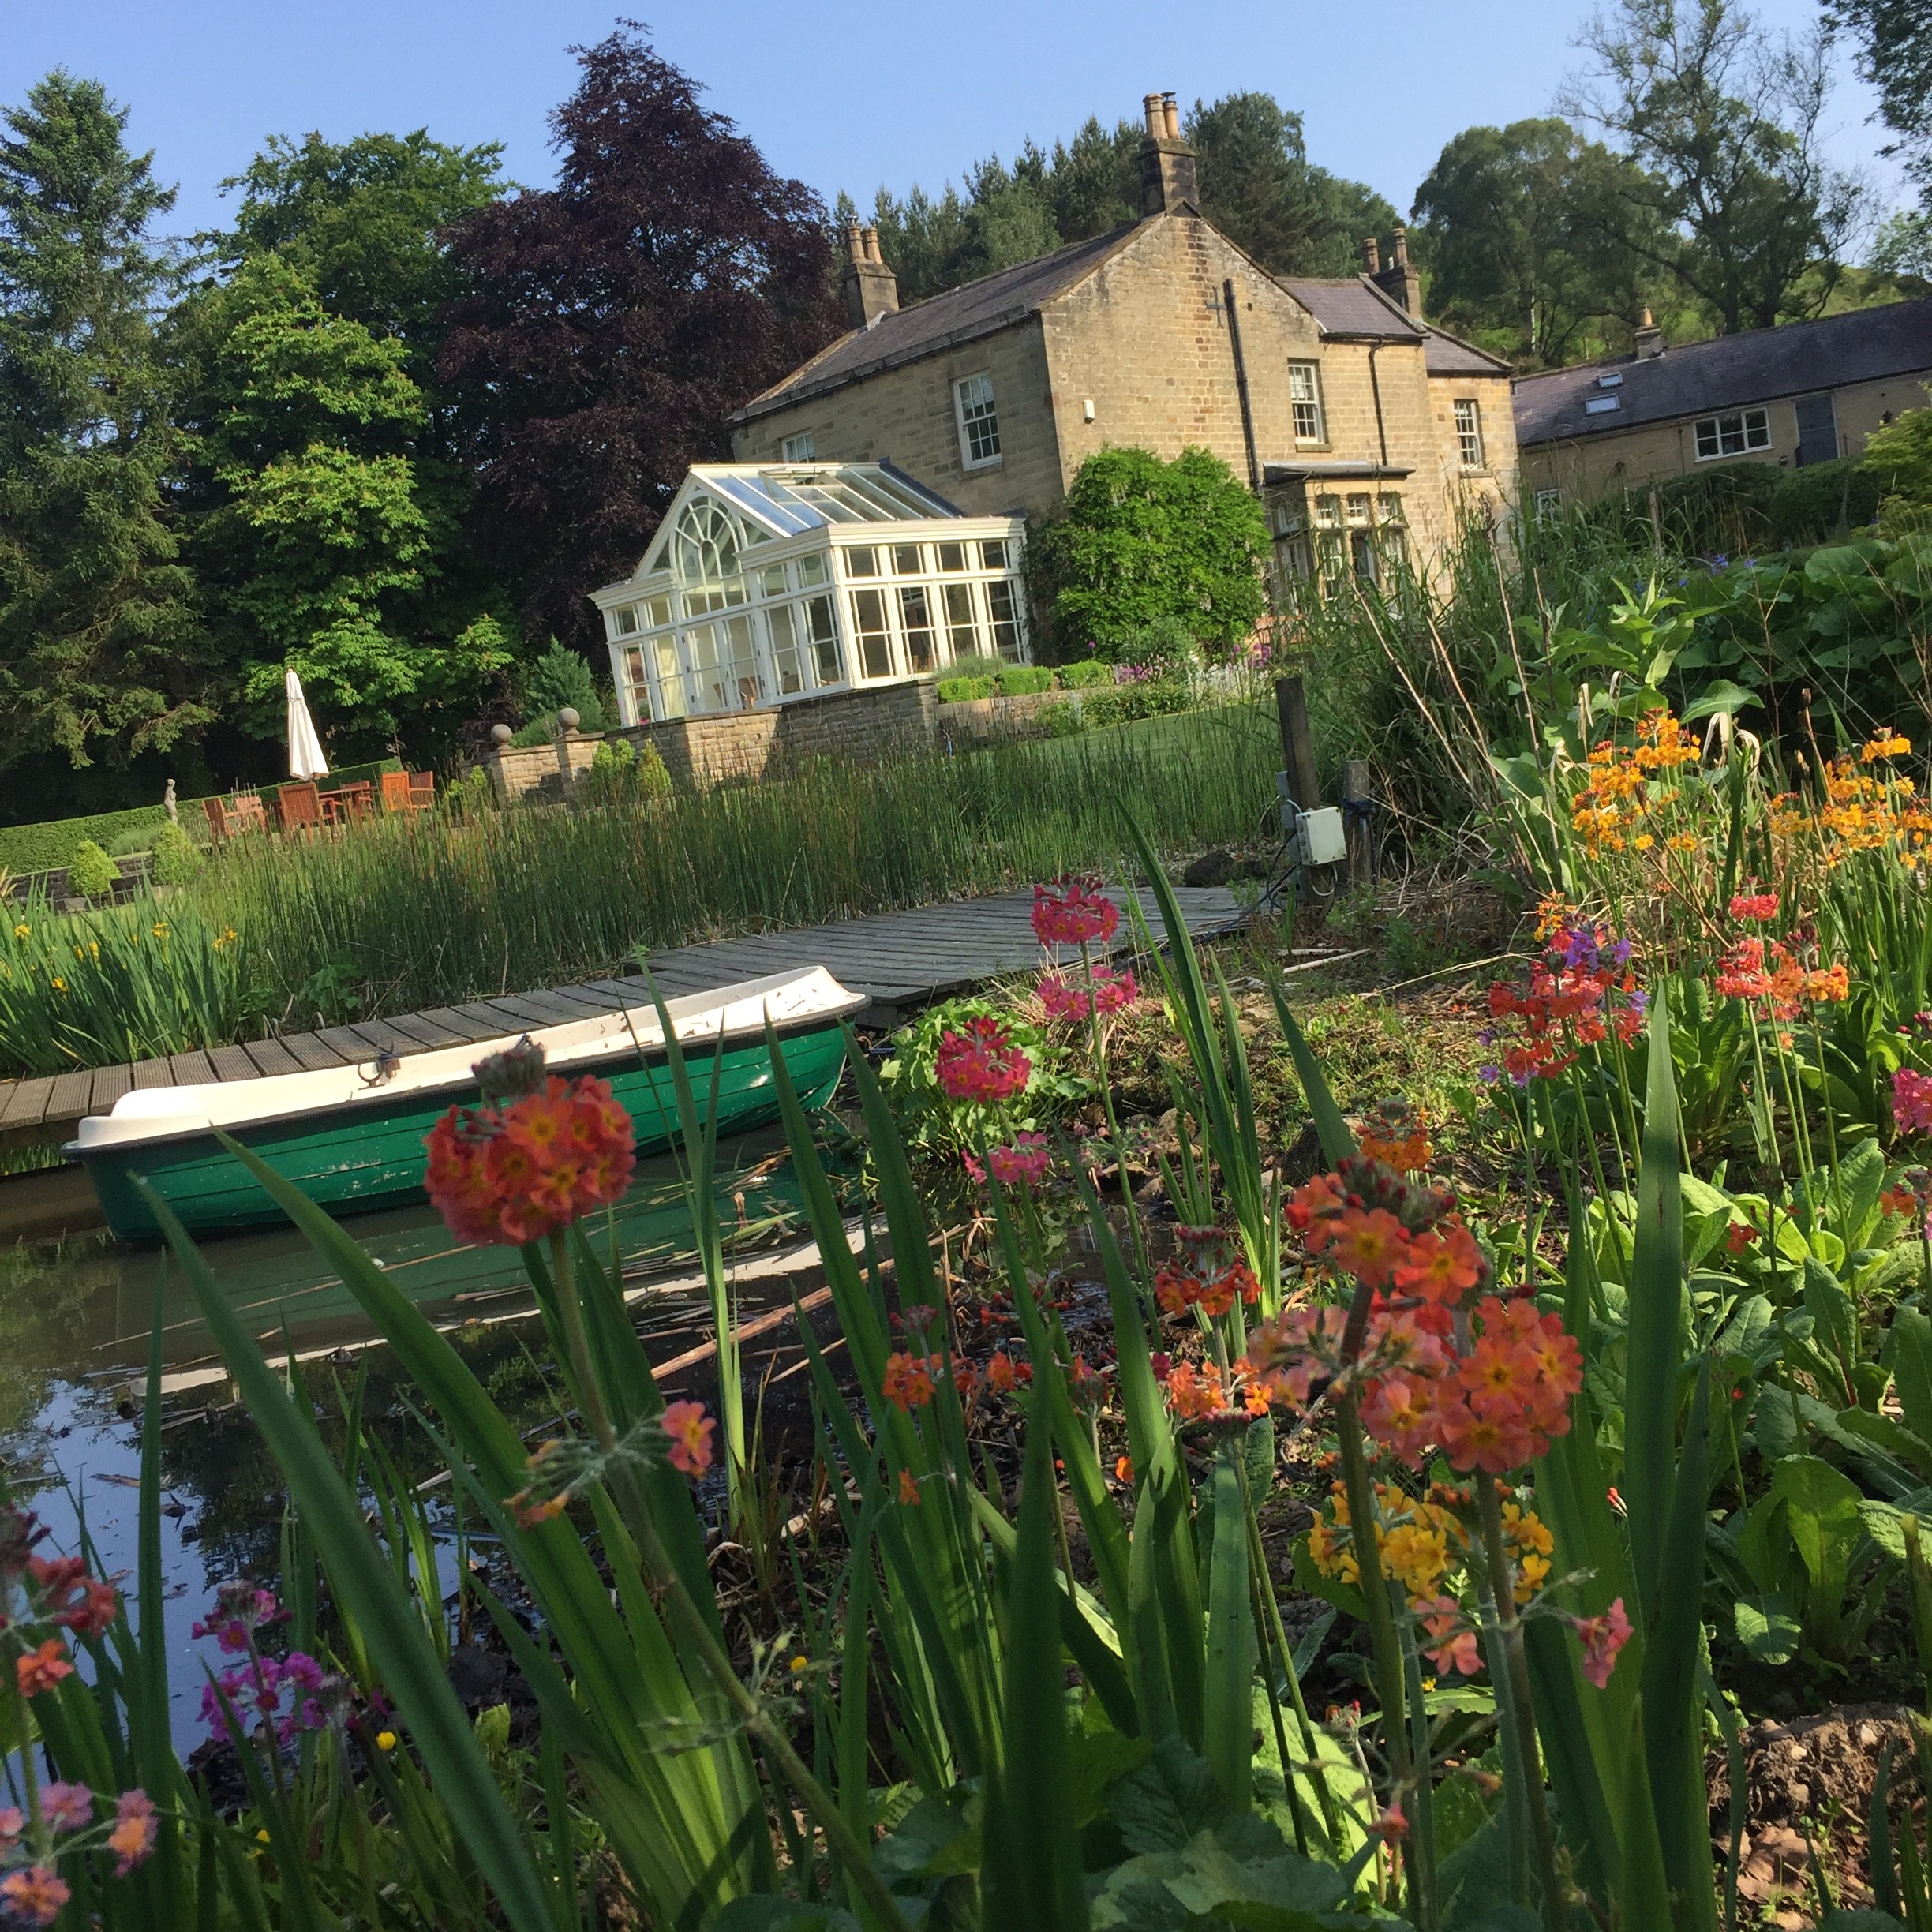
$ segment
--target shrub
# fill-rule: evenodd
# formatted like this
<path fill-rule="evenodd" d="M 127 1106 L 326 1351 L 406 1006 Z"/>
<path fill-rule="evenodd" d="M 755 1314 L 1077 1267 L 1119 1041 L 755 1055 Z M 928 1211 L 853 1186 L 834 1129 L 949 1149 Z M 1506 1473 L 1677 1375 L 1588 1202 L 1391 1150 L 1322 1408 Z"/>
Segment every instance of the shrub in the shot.
<path fill-rule="evenodd" d="M 1142 449 L 1103 449 L 1082 464 L 1060 513 L 1032 531 L 1026 552 L 1029 588 L 1062 654 L 1124 661 L 1126 639 L 1157 619 L 1174 620 L 1212 655 L 1226 656 L 1248 635 L 1266 607 L 1263 570 L 1269 541 L 1260 504 L 1222 462 L 1202 449 L 1188 449 L 1170 463 Z"/>
<path fill-rule="evenodd" d="M 990 675 L 951 677 L 939 680 L 936 687 L 938 698 L 942 703 L 956 703 L 989 698 L 994 693 L 996 679 Z"/>
<path fill-rule="evenodd" d="M 1118 662 L 1132 666 L 1172 671 L 1195 661 L 1197 655 L 1196 640 L 1188 627 L 1176 618 L 1158 618 L 1126 634 L 1120 642 Z"/>
<path fill-rule="evenodd" d="M 200 848 L 180 826 L 171 822 L 163 826 L 152 843 L 150 876 L 154 885 L 177 886 L 187 884 L 201 871 L 206 859 Z"/>
<path fill-rule="evenodd" d="M 1922 527 L 1932 511 L 1932 408 L 1904 411 L 1895 421 L 1874 432 L 1867 441 L 1859 469 L 1883 492 L 1878 514 L 1888 533 Z"/>
<path fill-rule="evenodd" d="M 158 822 L 143 822 L 127 827 L 104 841 L 104 848 L 111 856 L 120 858 L 149 852 L 153 848 L 167 822 L 165 818 Z"/>
<path fill-rule="evenodd" d="M 994 678 L 1007 667 L 1005 661 L 995 655 L 983 653 L 969 653 L 955 657 L 945 667 L 943 675 L 949 679 Z"/>
<path fill-rule="evenodd" d="M 1114 668 L 1111 664 L 1096 658 L 1086 658 L 1057 667 L 1055 675 L 1059 687 L 1067 690 L 1084 690 L 1111 685 L 1114 681 Z"/>
<path fill-rule="evenodd" d="M 1188 710 L 1194 702 L 1186 682 L 1177 678 L 1150 678 L 1085 694 L 1081 706 L 1084 722 L 1089 726 L 1108 726 Z"/>
<path fill-rule="evenodd" d="M 586 781 L 586 796 L 593 803 L 627 803 L 668 797 L 673 789 L 670 776 L 655 745 L 647 743 L 640 749 L 626 739 L 610 739 L 597 746 Z"/>
<path fill-rule="evenodd" d="M 1050 689 L 1054 681 L 1052 671 L 1043 666 L 1009 666 L 1002 669 L 994 680 L 998 694 L 1003 696 L 1032 695 Z"/>
<path fill-rule="evenodd" d="M 526 706 L 534 714 L 525 730 L 540 722 L 546 724 L 543 734 L 530 742 L 538 743 L 554 733 L 554 726 L 548 723 L 561 710 L 571 707 L 579 713 L 579 729 L 588 733 L 604 729 L 608 721 L 593 671 L 583 657 L 552 640 L 550 648 L 531 666 L 525 686 Z M 515 742 L 525 742 L 522 732 Z"/>
<path fill-rule="evenodd" d="M 74 851 L 68 867 L 69 889 L 73 893 L 91 898 L 107 897 L 112 894 L 120 878 L 119 869 L 114 859 L 99 845 L 91 840 L 84 840 Z"/>

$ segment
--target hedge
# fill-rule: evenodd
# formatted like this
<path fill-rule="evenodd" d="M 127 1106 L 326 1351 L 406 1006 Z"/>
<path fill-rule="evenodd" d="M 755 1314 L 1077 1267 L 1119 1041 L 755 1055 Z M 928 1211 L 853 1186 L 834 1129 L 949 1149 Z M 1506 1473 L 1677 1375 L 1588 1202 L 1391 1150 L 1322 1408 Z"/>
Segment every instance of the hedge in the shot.
<path fill-rule="evenodd" d="M 17 875 L 66 868 L 84 841 L 105 848 L 128 831 L 158 826 L 167 822 L 164 807 L 158 804 L 60 820 L 0 828 L 0 870 Z M 381 772 L 401 769 L 400 760 L 391 758 L 341 768 L 325 781 L 330 786 L 353 782 L 376 782 Z M 177 800 L 183 825 L 197 836 L 206 822 L 203 801 L 198 799 Z M 271 797 L 279 787 L 262 786 L 264 799 Z"/>

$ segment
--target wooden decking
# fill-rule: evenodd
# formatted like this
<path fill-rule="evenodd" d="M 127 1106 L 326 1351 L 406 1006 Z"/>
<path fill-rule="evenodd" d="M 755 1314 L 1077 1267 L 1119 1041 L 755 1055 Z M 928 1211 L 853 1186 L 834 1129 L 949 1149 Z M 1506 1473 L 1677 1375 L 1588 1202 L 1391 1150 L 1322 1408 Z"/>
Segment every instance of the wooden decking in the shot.
<path fill-rule="evenodd" d="M 1031 893 L 1011 893 L 672 949 L 650 957 L 650 972 L 668 998 L 784 971 L 821 964 L 871 1002 L 861 1020 L 871 1024 L 894 1024 L 904 1013 L 972 986 L 1039 964 L 1042 952 L 1030 926 Z M 402 1054 L 477 1042 L 647 1002 L 650 993 L 641 975 L 560 987 L 145 1061 L 0 1084 L 0 1145 L 64 1137 L 84 1114 L 105 1113 L 129 1089 L 236 1080 L 365 1061 L 383 1050 Z M 1238 904 L 1224 889 L 1176 889 L 1191 930 L 1203 934 L 1232 925 L 1241 916 Z M 1151 924 L 1159 927 L 1151 893 L 1140 895 Z M 1131 945 L 1129 923 L 1123 921 L 1115 947 Z"/>

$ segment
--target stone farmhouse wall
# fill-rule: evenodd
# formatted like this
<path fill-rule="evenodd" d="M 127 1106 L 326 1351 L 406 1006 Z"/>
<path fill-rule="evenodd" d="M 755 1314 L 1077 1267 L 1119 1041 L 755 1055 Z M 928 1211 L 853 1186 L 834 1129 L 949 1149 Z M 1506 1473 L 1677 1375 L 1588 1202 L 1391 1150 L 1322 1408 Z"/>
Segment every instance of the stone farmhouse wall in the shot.
<path fill-rule="evenodd" d="M 1064 467 L 1058 448 L 1039 319 L 1024 321 L 754 420 L 733 434 L 735 461 L 778 462 L 784 439 L 804 432 L 812 435 L 818 461 L 890 460 L 969 515 L 1032 513 L 1050 509 L 1062 496 Z M 1002 450 L 994 462 L 968 470 L 964 465 L 953 399 L 953 383 L 983 373 L 993 381 Z"/>
<path fill-rule="evenodd" d="M 1180 215 L 1144 223 L 1076 286 L 1008 327 L 756 418 L 734 433 L 734 455 L 740 461 L 778 460 L 784 438 L 809 432 L 819 460 L 893 460 L 968 512 L 1050 513 L 1087 458 L 1107 446 L 1146 447 L 1169 459 L 1189 447 L 1206 447 L 1245 480 L 1249 464 L 1224 287 L 1233 281 L 1258 459 L 1263 466 L 1297 459 L 1378 462 L 1413 472 L 1387 486 L 1402 492 L 1413 539 L 1426 555 L 1447 539 L 1466 506 L 1492 512 L 1515 489 L 1514 422 L 1507 377 L 1429 376 L 1420 343 L 1324 341 L 1312 313 L 1202 219 Z M 969 472 L 963 466 L 953 401 L 954 380 L 983 371 L 994 382 L 1003 450 L 998 463 Z M 1287 363 L 1296 359 L 1320 364 L 1328 441 L 1319 448 L 1295 444 Z M 1455 432 L 1452 401 L 1469 395 L 1481 402 L 1487 463 L 1479 474 L 1463 472 Z"/>
<path fill-rule="evenodd" d="M 1522 452 L 1522 486 L 1526 501 L 1539 489 L 1560 489 L 1568 500 L 1586 503 L 1621 486 L 1639 487 L 1661 478 L 1753 462 L 1795 464 L 1798 440 L 1794 398 L 1784 397 L 1736 406 L 1767 409 L 1772 444 L 1765 450 L 1699 462 L 1696 458 L 1694 422 L 1711 409 L 1664 421 L 1531 446 Z M 1840 387 L 1832 391 L 1840 455 L 1856 457 L 1886 415 L 1927 406 L 1931 370 Z"/>

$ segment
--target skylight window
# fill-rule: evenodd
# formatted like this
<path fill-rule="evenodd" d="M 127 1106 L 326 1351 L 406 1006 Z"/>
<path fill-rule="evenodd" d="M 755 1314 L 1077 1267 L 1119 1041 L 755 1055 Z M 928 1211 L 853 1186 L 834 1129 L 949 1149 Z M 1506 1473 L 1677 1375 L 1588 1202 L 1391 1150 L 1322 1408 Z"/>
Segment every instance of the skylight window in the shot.
<path fill-rule="evenodd" d="M 1614 395 L 1593 397 L 1586 399 L 1585 406 L 1586 414 L 1600 414 L 1618 411 L 1620 407 L 1620 399 Z"/>

